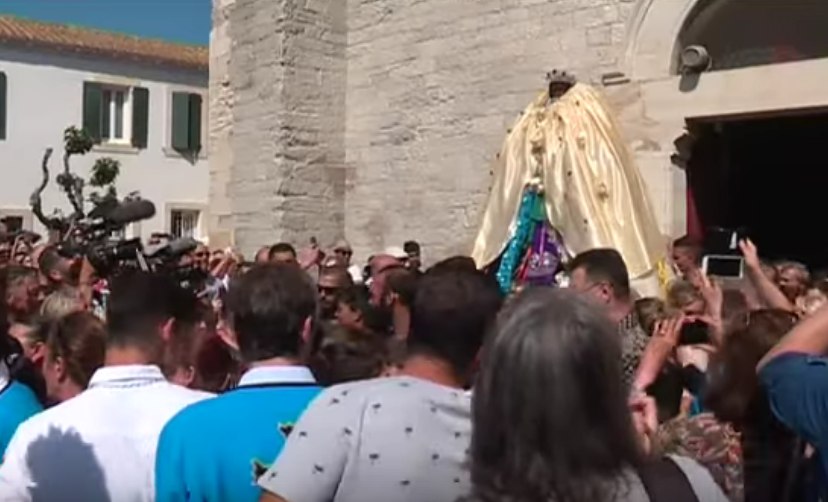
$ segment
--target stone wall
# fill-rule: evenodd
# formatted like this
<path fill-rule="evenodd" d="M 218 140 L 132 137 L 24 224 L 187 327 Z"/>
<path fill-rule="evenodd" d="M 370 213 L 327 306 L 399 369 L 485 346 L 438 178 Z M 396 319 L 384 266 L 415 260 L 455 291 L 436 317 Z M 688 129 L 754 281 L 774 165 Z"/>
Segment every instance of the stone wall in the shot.
<path fill-rule="evenodd" d="M 211 44 L 214 73 L 211 83 L 211 102 L 217 110 L 211 111 L 212 173 L 216 209 L 211 217 L 213 236 L 230 235 L 230 240 L 249 256 L 260 246 L 282 240 L 304 245 L 313 236 L 326 243 L 340 236 L 343 228 L 344 180 L 345 44 L 346 40 L 344 4 L 336 1 L 314 0 L 215 0 L 214 5 L 214 36 Z"/>
<path fill-rule="evenodd" d="M 545 87 L 545 73 L 556 68 L 573 72 L 582 81 L 601 86 L 606 74 L 627 71 L 631 36 L 640 28 L 641 14 L 654 11 L 684 10 L 691 0 L 615 0 L 216 0 L 211 88 L 211 160 L 213 176 L 211 229 L 216 236 L 227 235 L 248 254 L 258 246 L 284 239 L 303 246 L 314 235 L 325 246 L 344 234 L 354 245 L 358 259 L 409 239 L 420 240 L 429 260 L 469 250 L 490 183 L 490 165 L 516 115 Z M 651 119 L 653 109 L 645 103 L 643 79 L 605 88 L 640 163 L 664 232 L 681 233 L 676 214 L 683 214 L 683 174 L 669 166 L 672 139 L 681 134 L 684 117 Z M 648 51 L 669 52 L 669 40 Z M 667 65 L 669 56 L 658 56 L 656 63 Z"/>
<path fill-rule="evenodd" d="M 522 0 L 385 0 L 376 2 L 350 1 L 348 13 L 348 58 L 347 161 L 354 175 L 349 178 L 346 200 L 346 233 L 358 252 L 366 253 L 413 238 L 421 241 L 431 258 L 457 252 L 468 252 L 488 190 L 491 162 L 518 113 L 545 87 L 544 73 L 556 68 L 573 72 L 583 81 L 598 81 L 603 73 L 615 70 L 621 52 L 632 3 L 615 0 L 564 0 L 550 1 Z"/>
<path fill-rule="evenodd" d="M 232 244 L 233 238 L 233 223 L 230 190 L 232 183 L 232 150 L 230 142 L 233 124 L 233 91 L 231 83 L 230 68 L 232 41 L 229 35 L 229 18 L 235 0 L 217 0 L 213 6 L 213 24 L 211 36 L 210 59 L 209 126 L 208 155 L 210 162 L 210 180 L 208 226 L 211 245 L 224 246 Z"/>

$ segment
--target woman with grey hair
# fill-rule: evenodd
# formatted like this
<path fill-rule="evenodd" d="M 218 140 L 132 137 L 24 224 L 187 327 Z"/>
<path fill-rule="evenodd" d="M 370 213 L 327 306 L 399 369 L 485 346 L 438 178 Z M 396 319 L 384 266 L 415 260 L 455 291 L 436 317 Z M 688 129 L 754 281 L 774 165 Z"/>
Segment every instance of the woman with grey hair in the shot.
<path fill-rule="evenodd" d="M 726 498 L 707 471 L 687 458 L 649 459 L 637 434 L 622 381 L 621 350 L 616 331 L 602 312 L 572 291 L 538 288 L 520 293 L 501 314 L 484 354 L 473 397 L 473 429 L 471 451 L 472 492 L 468 502 L 651 502 L 694 500 L 702 502 L 725 502 Z"/>

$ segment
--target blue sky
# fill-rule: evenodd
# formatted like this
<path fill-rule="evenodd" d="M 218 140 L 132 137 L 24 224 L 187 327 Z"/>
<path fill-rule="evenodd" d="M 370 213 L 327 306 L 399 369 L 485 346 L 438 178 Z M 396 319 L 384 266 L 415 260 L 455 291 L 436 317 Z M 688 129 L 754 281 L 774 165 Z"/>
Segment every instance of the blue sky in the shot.
<path fill-rule="evenodd" d="M 32 19 L 71 24 L 184 43 L 206 45 L 209 41 L 209 35 L 211 23 L 211 0 L 0 0 L 0 14 L 5 15 L 9 14 Z"/>

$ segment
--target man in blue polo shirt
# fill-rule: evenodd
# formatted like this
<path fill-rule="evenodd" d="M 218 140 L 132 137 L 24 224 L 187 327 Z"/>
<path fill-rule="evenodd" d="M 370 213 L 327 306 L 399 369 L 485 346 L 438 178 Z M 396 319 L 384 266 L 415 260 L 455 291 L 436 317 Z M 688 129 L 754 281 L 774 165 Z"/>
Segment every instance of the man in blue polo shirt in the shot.
<path fill-rule="evenodd" d="M 156 502 L 190 501 L 229 502 L 257 501 L 260 493 L 255 481 L 278 455 L 296 420 L 320 390 L 308 368 L 302 364 L 302 355 L 310 340 L 317 303 L 317 293 L 307 274 L 294 264 L 264 264 L 257 266 L 233 281 L 227 295 L 226 304 L 229 326 L 242 358 L 250 369 L 243 375 L 237 388 L 215 398 L 195 404 L 183 410 L 166 425 L 160 437 L 156 460 Z"/>

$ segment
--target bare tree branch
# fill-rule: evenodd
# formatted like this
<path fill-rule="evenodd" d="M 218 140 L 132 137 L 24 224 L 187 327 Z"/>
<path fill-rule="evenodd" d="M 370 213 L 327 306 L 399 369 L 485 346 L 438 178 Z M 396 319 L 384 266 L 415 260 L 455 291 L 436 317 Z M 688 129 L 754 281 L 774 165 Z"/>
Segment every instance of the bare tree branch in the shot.
<path fill-rule="evenodd" d="M 44 154 L 41 165 L 42 173 L 42 179 L 41 183 L 38 187 L 32 194 L 30 198 L 30 205 L 33 213 L 37 218 L 47 229 L 60 232 L 62 234 L 66 226 L 61 218 L 52 217 L 48 217 L 43 213 L 42 202 L 42 194 L 48 184 L 50 176 L 48 164 L 53 152 L 53 148 L 47 148 Z"/>
<path fill-rule="evenodd" d="M 73 153 L 66 151 L 63 156 L 64 176 L 59 180 L 68 199 L 74 210 L 73 219 L 79 219 L 84 217 L 83 198 L 83 181 L 71 172 L 69 160 Z"/>

